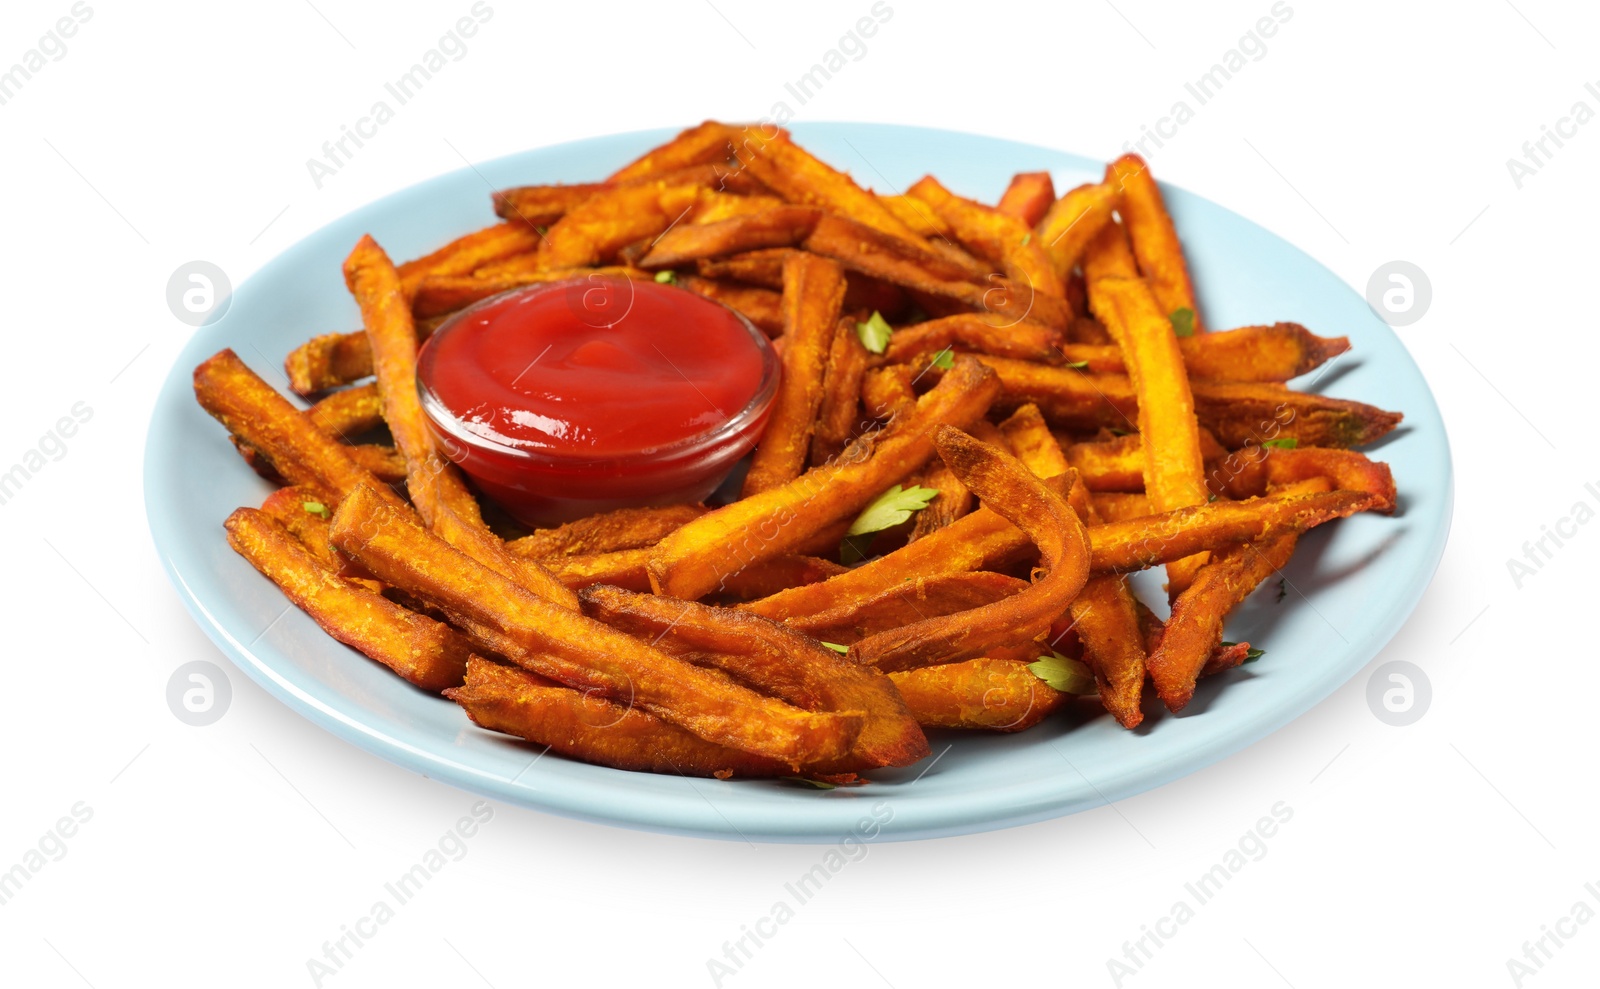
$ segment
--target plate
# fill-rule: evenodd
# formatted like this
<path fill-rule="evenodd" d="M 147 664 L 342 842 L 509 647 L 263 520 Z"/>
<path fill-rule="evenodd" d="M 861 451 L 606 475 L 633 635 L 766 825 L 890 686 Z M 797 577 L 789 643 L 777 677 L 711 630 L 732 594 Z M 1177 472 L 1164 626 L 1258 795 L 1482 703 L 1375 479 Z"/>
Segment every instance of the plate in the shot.
<path fill-rule="evenodd" d="M 1179 188 L 1162 187 L 1184 241 L 1207 321 L 1218 328 L 1293 319 L 1325 335 L 1349 335 L 1354 350 L 1318 380 L 1315 389 L 1405 412 L 1405 424 L 1375 448 L 1397 476 L 1401 507 L 1395 517 L 1362 515 L 1317 529 L 1305 538 L 1285 574 L 1293 591 L 1279 604 L 1269 590 L 1255 596 L 1230 620 L 1227 636 L 1266 648 L 1263 660 L 1205 680 L 1183 716 L 1156 716 L 1132 733 L 1097 711 L 1084 710 L 1012 736 L 935 732 L 932 757 L 908 769 L 877 773 L 870 785 L 824 791 L 787 781 L 718 781 L 625 772 L 574 762 L 473 726 L 455 704 L 423 693 L 330 638 L 227 546 L 221 523 L 236 506 L 259 504 L 271 489 L 239 460 L 224 432 L 193 400 L 191 369 L 208 355 L 229 346 L 280 389 L 285 352 L 314 334 L 359 328 L 358 310 L 341 281 L 340 262 L 363 233 L 370 232 L 397 258 L 415 257 L 490 221 L 490 187 L 596 179 L 674 134 L 662 130 L 602 137 L 521 153 L 431 179 L 372 203 L 304 238 L 239 285 L 223 318 L 198 330 L 174 366 L 157 402 L 147 441 L 144 487 L 149 524 L 163 564 L 193 618 L 241 670 L 285 703 L 334 735 L 429 777 L 500 800 L 590 821 L 670 833 L 748 840 L 836 842 L 851 834 L 889 840 L 944 836 L 1021 825 L 1102 805 L 1185 776 L 1265 737 L 1325 698 L 1372 659 L 1409 616 L 1438 565 L 1449 527 L 1453 487 L 1447 439 L 1434 398 L 1402 343 L 1356 292 L 1306 254 L 1237 214 Z M 1103 163 L 1027 144 L 936 129 L 815 122 L 792 127 L 798 142 L 867 185 L 899 191 L 929 171 L 958 193 L 993 202 L 1015 171 L 1050 169 L 1059 190 L 1101 177 Z"/>

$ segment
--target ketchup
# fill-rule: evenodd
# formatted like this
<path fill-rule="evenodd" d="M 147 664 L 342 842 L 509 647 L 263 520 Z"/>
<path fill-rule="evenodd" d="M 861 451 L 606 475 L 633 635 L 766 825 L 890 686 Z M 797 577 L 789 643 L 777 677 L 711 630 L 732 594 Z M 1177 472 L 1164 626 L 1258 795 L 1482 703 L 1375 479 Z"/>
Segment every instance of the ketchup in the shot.
<path fill-rule="evenodd" d="M 525 521 L 542 524 L 618 507 L 704 498 L 758 438 L 776 385 L 777 361 L 764 336 L 739 314 L 710 300 L 671 285 L 598 276 L 519 289 L 474 305 L 438 329 L 419 354 L 418 375 L 424 405 L 445 454 L 476 480 L 484 492 Z"/>

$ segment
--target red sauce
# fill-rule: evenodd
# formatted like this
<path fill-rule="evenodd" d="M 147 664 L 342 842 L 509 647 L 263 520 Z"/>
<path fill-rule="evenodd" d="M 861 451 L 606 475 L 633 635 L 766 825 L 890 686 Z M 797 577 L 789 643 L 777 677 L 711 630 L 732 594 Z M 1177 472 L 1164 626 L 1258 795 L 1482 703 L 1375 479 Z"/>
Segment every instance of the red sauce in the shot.
<path fill-rule="evenodd" d="M 776 382 L 776 360 L 764 337 L 731 309 L 670 285 L 597 277 L 516 290 L 469 308 L 437 331 L 419 354 L 419 376 L 425 407 L 446 452 L 512 513 L 540 524 L 613 507 L 703 498 L 758 438 Z"/>

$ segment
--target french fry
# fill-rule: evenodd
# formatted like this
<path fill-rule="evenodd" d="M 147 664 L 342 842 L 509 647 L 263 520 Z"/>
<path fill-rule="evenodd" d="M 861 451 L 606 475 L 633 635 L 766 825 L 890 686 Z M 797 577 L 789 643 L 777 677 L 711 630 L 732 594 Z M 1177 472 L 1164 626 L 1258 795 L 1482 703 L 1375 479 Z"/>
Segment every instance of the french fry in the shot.
<path fill-rule="evenodd" d="M 371 374 L 371 355 L 364 333 L 332 333 L 320 335 L 290 351 L 285 360 L 284 368 L 292 391 L 299 395 L 308 396 L 358 380 Z"/>
<path fill-rule="evenodd" d="M 345 561 L 333 550 L 328 537 L 330 525 L 331 509 L 319 502 L 317 489 L 291 485 L 277 489 L 262 502 L 259 512 L 275 521 L 309 552 L 319 564 L 336 574 L 343 575 L 346 568 Z M 381 585 L 368 581 L 363 584 L 374 590 L 381 590 Z"/>
<path fill-rule="evenodd" d="M 506 222 L 470 233 L 425 256 L 398 266 L 402 289 L 408 298 L 412 297 L 421 283 L 426 278 L 469 274 L 484 265 L 515 255 L 533 251 L 539 246 L 541 237 L 534 229 L 521 223 Z"/>
<path fill-rule="evenodd" d="M 524 738 L 562 756 L 617 769 L 725 779 L 732 777 L 777 777 L 792 771 L 782 762 L 713 743 L 638 708 L 617 704 L 561 685 L 519 667 L 503 665 L 474 656 L 467 663 L 464 685 L 444 691 L 479 727 Z"/>
<path fill-rule="evenodd" d="M 576 596 L 538 563 L 512 555 L 482 521 L 480 506 L 453 465 L 440 454 L 415 389 L 417 346 L 411 311 L 401 290 L 397 272 L 380 246 L 369 236 L 364 236 L 346 260 L 344 268 L 347 285 L 359 306 L 369 339 L 386 421 L 407 464 L 407 490 L 418 513 L 431 529 L 478 562 L 517 581 L 546 600 L 561 607 L 577 608 Z"/>
<path fill-rule="evenodd" d="M 971 492 L 950 467 L 941 460 L 929 464 L 915 480 L 914 486 L 932 489 L 938 492 L 921 511 L 917 512 L 908 541 L 916 541 L 949 524 L 968 513 L 972 508 L 975 500 Z"/>
<path fill-rule="evenodd" d="M 1190 384 L 1199 426 L 1209 429 L 1223 446 L 1233 449 L 1275 438 L 1294 439 L 1301 445 L 1346 448 L 1368 444 L 1391 432 L 1404 416 L 1361 403 L 1295 391 L 1272 383 L 1200 382 Z M 1088 375 L 1077 370 L 985 355 L 981 360 L 998 374 L 1003 385 L 1002 408 L 1035 402 L 1053 427 L 1091 431 L 1104 427 L 1136 432 L 1139 404 L 1131 379 L 1125 375 L 1104 374 Z"/>
<path fill-rule="evenodd" d="M 1145 458 L 1140 433 L 1129 433 L 1125 435 L 1071 444 L 1064 448 L 1069 464 L 1079 471 L 1080 478 L 1092 492 L 1143 492 Z M 1202 460 L 1209 465 L 1229 457 L 1229 451 L 1220 445 L 1209 430 L 1201 426 L 1199 433 Z M 1264 494 L 1265 486 L 1251 495 Z M 1208 480 L 1217 472 L 1213 469 Z"/>
<path fill-rule="evenodd" d="M 726 305 L 739 312 L 770 337 L 781 337 L 783 330 L 783 307 L 780 293 L 731 281 L 690 276 L 680 276 L 675 280 L 678 286 Z"/>
<path fill-rule="evenodd" d="M 857 440 L 834 462 L 810 471 L 795 480 L 734 503 L 691 522 L 658 544 L 648 567 L 655 591 L 690 600 L 706 595 L 728 576 L 753 562 L 792 551 L 818 528 L 843 520 L 928 461 L 934 451 L 932 432 L 941 423 L 961 428 L 983 417 L 999 388 L 994 375 L 971 357 L 957 357 L 953 369 L 918 402 L 914 412 L 897 418 L 877 434 Z"/>
<path fill-rule="evenodd" d="M 706 513 L 706 507 L 697 503 L 654 507 L 623 508 L 590 516 L 552 528 L 540 530 L 506 544 L 508 549 L 520 556 L 538 559 L 633 549 L 652 545 L 682 525 Z"/>
<path fill-rule="evenodd" d="M 931 175 L 924 177 L 907 190 L 907 195 L 925 202 L 937 212 L 950 228 L 956 239 L 974 254 L 1000 267 L 1013 282 L 1030 287 L 1033 291 L 1064 298 L 1064 278 L 1057 275 L 1041 244 L 1036 242 L 1028 225 L 1014 216 L 953 194 Z"/>
<path fill-rule="evenodd" d="M 1330 492 L 1326 494 L 1288 497 L 1271 496 L 1240 502 L 1223 501 L 1089 528 L 1091 573 L 1123 573 L 1157 565 L 1195 553 L 1305 529 L 1371 507 L 1371 496 L 1357 492 Z M 821 613 L 858 599 L 880 594 L 914 578 L 1004 567 L 1025 558 L 1031 546 L 1028 536 L 993 510 L 984 506 L 932 535 L 817 584 L 791 589 L 738 607 L 780 621 Z"/>
<path fill-rule="evenodd" d="M 1188 309 L 1192 314 L 1192 328 L 1196 334 L 1204 331 L 1192 283 L 1173 222 L 1166 209 L 1159 189 L 1143 159 L 1134 154 L 1126 154 L 1107 166 L 1106 184 L 1115 186 L 1121 191 L 1118 209 L 1142 273 L 1163 316 L 1169 317 L 1179 309 Z"/>
<path fill-rule="evenodd" d="M 670 141 L 653 149 L 611 174 L 607 181 L 612 184 L 649 178 L 691 166 L 725 164 L 732 157 L 738 134 L 734 129 L 720 122 L 708 120 L 682 132 Z"/>
<path fill-rule="evenodd" d="M 198 403 L 232 433 L 265 456 L 289 483 L 314 487 L 334 503 L 358 487 L 366 484 L 379 490 L 379 496 L 398 508 L 403 502 L 350 457 L 349 448 L 316 429 L 310 419 L 245 365 L 231 349 L 224 349 L 200 364 L 193 374 Z"/>
<path fill-rule="evenodd" d="M 1033 228 L 1041 221 L 1057 198 L 1049 171 L 1015 173 L 996 206 L 997 211 L 1017 218 L 1028 228 Z"/>
<path fill-rule="evenodd" d="M 1255 326 L 1178 338 L 1177 344 L 1190 380 L 1203 379 L 1238 382 L 1283 382 L 1313 370 L 1350 349 L 1348 338 L 1321 338 L 1296 323 L 1277 323 L 1269 326 Z M 1117 345 L 1089 345 L 1069 343 L 1059 348 L 1058 356 L 1073 365 L 1083 364 L 1092 373 L 1124 373 L 1128 369 L 1121 350 Z"/>
<path fill-rule="evenodd" d="M 332 637 L 392 669 L 409 682 L 425 690 L 438 691 L 461 683 L 470 646 L 453 630 L 439 622 L 403 608 L 371 590 L 340 578 L 335 571 L 325 566 L 285 528 L 269 516 L 255 509 L 239 508 L 225 522 L 230 545 L 278 587 Z"/>
<path fill-rule="evenodd" d="M 851 658 L 890 671 L 978 657 L 997 645 L 1025 642 L 1043 633 L 1083 587 L 1088 577 L 1090 550 L 1083 523 L 1068 502 L 1008 453 L 969 436 L 952 426 L 940 426 L 934 436 L 941 457 L 987 506 L 1025 532 L 1039 548 L 1044 575 L 1018 594 L 978 609 L 929 619 L 863 639 L 850 647 Z"/>
<path fill-rule="evenodd" d="M 950 300 L 974 311 L 986 311 L 1016 322 L 1029 318 L 1057 329 L 1064 328 L 1072 315 L 1064 299 L 1032 290 L 1029 286 L 957 262 L 925 245 L 893 237 L 862 223 L 832 214 L 823 214 L 803 246 L 809 251 L 833 258 L 848 268 L 919 293 Z"/>
<path fill-rule="evenodd" d="M 766 619 L 738 611 L 600 587 L 587 589 L 582 596 L 584 613 L 612 627 L 649 641 L 670 654 L 692 656 L 767 694 L 809 711 L 859 711 L 866 717 L 854 747 L 841 766 L 816 766 L 821 771 L 852 771 L 860 768 L 907 765 L 929 754 L 928 743 L 888 679 L 825 648 L 815 640 Z"/>
<path fill-rule="evenodd" d="M 822 399 L 830 352 L 837 330 L 844 291 L 844 273 L 836 263 L 813 255 L 798 252 L 785 261 L 783 301 L 785 346 L 782 356 L 782 374 L 765 431 L 754 453 L 743 487 L 743 498 L 787 484 L 804 471 Z"/>
<path fill-rule="evenodd" d="M 1067 192 L 1050 207 L 1036 228 L 1036 238 L 1051 261 L 1054 270 L 1064 283 L 1079 262 L 1090 241 L 1111 221 L 1120 201 L 1118 189 L 1106 183 L 1094 183 L 1080 186 Z"/>
<path fill-rule="evenodd" d="M 1050 687 L 1021 661 L 981 657 L 960 662 L 889 673 L 916 722 L 926 727 L 1018 732 L 1034 726 L 1063 704 L 1069 696 Z"/>
<path fill-rule="evenodd" d="M 1205 503 L 1209 497 L 1199 443 L 1197 419 L 1189 379 L 1173 327 L 1144 280 L 1126 275 L 1126 238 L 1121 227 L 1109 224 L 1090 242 L 1084 261 L 1091 309 L 1117 341 L 1138 399 L 1138 426 L 1145 458 L 1144 483 L 1153 508 L 1164 511 Z M 1169 589 L 1174 595 L 1187 586 L 1206 559 L 1203 554 L 1191 560 L 1178 561 L 1168 566 Z"/>
<path fill-rule="evenodd" d="M 413 312 L 417 320 L 448 315 L 472 304 L 513 289 L 568 280 L 610 278 L 647 279 L 649 275 L 634 268 L 619 266 L 603 266 L 534 270 L 483 277 L 477 275 L 453 276 L 429 276 L 421 280 L 414 293 Z"/>
<path fill-rule="evenodd" d="M 794 616 L 784 620 L 787 626 L 817 639 L 847 646 L 868 636 L 927 619 L 989 605 L 1027 588 L 1028 582 L 1003 574 L 985 571 L 974 571 L 913 578 L 873 595 L 857 598 L 816 614 Z"/>
<path fill-rule="evenodd" d="M 548 228 L 538 250 L 541 267 L 547 270 L 577 268 L 612 262 L 622 248 L 631 243 L 656 237 L 671 227 L 694 206 L 702 187 L 694 184 L 656 181 L 637 185 L 616 186 L 597 193 L 570 211 Z"/>
<path fill-rule="evenodd" d="M 1397 504 L 1397 493 L 1392 474 L 1387 464 L 1371 460 L 1355 451 L 1311 447 L 1286 449 L 1257 446 L 1230 455 L 1211 468 L 1208 481 L 1218 495 L 1237 499 L 1264 495 L 1270 487 L 1279 487 L 1319 477 L 1329 480 L 1335 489 L 1368 493 L 1376 499 L 1372 510 L 1391 515 Z"/>
<path fill-rule="evenodd" d="M 383 426 L 382 400 L 375 383 L 334 391 L 312 405 L 306 412 L 313 426 L 326 434 L 346 440 Z"/>
<path fill-rule="evenodd" d="M 1091 501 L 1101 522 L 1116 522 L 1141 518 L 1153 514 L 1149 501 L 1143 492 L 1101 492 L 1091 495 Z"/>
<path fill-rule="evenodd" d="M 820 762 L 836 762 L 849 752 L 862 725 L 860 715 L 802 711 L 655 650 L 643 642 L 545 600 L 452 547 L 376 496 L 368 487 L 347 497 L 333 517 L 332 538 L 335 546 L 381 580 L 437 607 L 479 644 L 542 676 L 618 703 L 631 703 L 711 741 L 784 762 L 794 769 Z"/>
<path fill-rule="evenodd" d="M 921 237 L 931 240 L 945 240 L 952 236 L 949 225 L 927 204 L 905 195 L 879 196 L 877 200 L 905 226 Z"/>
<path fill-rule="evenodd" d="M 820 466 L 840 454 L 855 437 L 862 423 L 859 411 L 862 381 L 866 371 L 870 355 L 861 341 L 853 319 L 847 317 L 837 321 L 828 357 L 822 397 L 812 436 L 809 461 L 811 466 Z"/>
<path fill-rule="evenodd" d="M 891 336 L 884 356 L 886 360 L 898 363 L 914 363 L 920 358 L 929 357 L 947 348 L 1025 360 L 1059 362 L 1062 337 L 1060 330 L 1029 320 L 1014 322 L 990 313 L 964 313 L 925 321 L 897 329 Z"/>
<path fill-rule="evenodd" d="M 875 196 L 855 183 L 848 174 L 835 170 L 792 142 L 785 132 L 770 139 L 747 142 L 738 149 L 738 160 L 760 181 L 793 203 L 813 206 L 832 211 L 890 235 L 914 242 L 922 239 Z"/>
<path fill-rule="evenodd" d="M 862 402 L 868 414 L 878 419 L 885 419 L 913 408 L 917 399 L 913 386 L 916 369 L 904 364 L 868 368 L 863 378 L 861 392 Z"/>
<path fill-rule="evenodd" d="M 731 279 L 771 289 L 782 290 L 782 265 L 796 249 L 787 247 L 778 247 L 745 252 L 718 258 L 709 258 L 696 261 L 696 271 L 703 277 L 717 279 Z"/>
<path fill-rule="evenodd" d="M 1015 410 L 1010 416 L 999 424 L 998 430 L 1008 448 L 1037 478 L 1048 479 L 1067 472 L 1070 465 L 1059 444 L 1051 433 L 1037 406 L 1025 405 Z"/>
<path fill-rule="evenodd" d="M 649 251 L 638 263 L 639 267 L 652 270 L 680 266 L 692 261 L 761 249 L 791 247 L 802 242 L 810 234 L 822 212 L 818 208 L 806 206 L 780 205 L 762 212 L 748 213 L 706 223 L 680 223 L 665 231 L 653 242 Z"/>
<path fill-rule="evenodd" d="M 724 596 L 745 600 L 760 598 L 791 588 L 819 582 L 844 572 L 847 568 L 833 561 L 802 553 L 794 553 L 764 559 L 728 577 L 719 588 Z M 842 533 L 827 540 L 830 551 L 836 552 Z M 648 583 L 642 590 L 649 590 Z M 802 550 L 811 548 L 803 545 Z"/>
<path fill-rule="evenodd" d="M 505 220 L 517 222 L 529 228 L 535 228 L 549 225 L 580 205 L 592 196 L 606 188 L 605 183 L 575 183 L 517 187 L 495 191 L 492 195 L 492 204 L 495 214 Z"/>

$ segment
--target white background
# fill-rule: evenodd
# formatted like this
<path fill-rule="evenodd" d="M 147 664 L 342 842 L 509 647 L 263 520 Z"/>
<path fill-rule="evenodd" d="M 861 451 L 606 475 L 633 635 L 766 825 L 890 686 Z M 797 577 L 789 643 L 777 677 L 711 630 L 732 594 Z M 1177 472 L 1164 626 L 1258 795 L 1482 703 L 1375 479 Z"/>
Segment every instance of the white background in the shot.
<path fill-rule="evenodd" d="M 1125 986 L 1515 985 L 1506 962 L 1571 911 L 1600 872 L 1594 841 L 1593 697 L 1600 680 L 1591 636 L 1600 526 L 1586 526 L 1518 589 L 1506 566 L 1600 481 L 1593 437 L 1596 195 L 1600 124 L 1587 124 L 1518 190 L 1505 163 L 1561 116 L 1600 78 L 1595 10 L 1543 0 L 1398 5 L 1290 0 L 1293 19 L 1153 160 L 1154 172 L 1260 222 L 1317 257 L 1360 291 L 1378 264 L 1405 258 L 1431 276 L 1432 309 L 1401 333 L 1443 406 L 1456 454 L 1457 521 L 1440 571 L 1413 618 L 1370 668 L 1290 727 L 1218 765 L 1150 793 L 1062 820 L 967 838 L 870 846 L 723 985 L 909 986 L 1010 983 L 1114 985 L 1107 966 L 1280 800 L 1294 815 L 1248 866 Z M 261 692 L 204 639 L 163 577 L 145 527 L 139 477 L 144 432 L 154 395 L 191 330 L 168 313 L 163 287 L 179 263 L 204 257 L 240 280 L 294 241 L 359 205 L 438 173 L 521 149 L 624 130 L 758 117 L 869 9 L 870 3 L 515 4 L 502 0 L 469 47 L 319 192 L 304 163 L 471 8 L 470 1 L 119 5 L 92 0 L 93 17 L 0 112 L 0 256 L 7 327 L 0 465 L 15 463 L 78 401 L 94 416 L 0 513 L 8 680 L 0 870 L 12 866 L 79 801 L 94 816 L 0 913 L 0 983 L 20 986 L 313 985 L 306 967 L 477 800 L 338 742 Z M 500 806 L 467 849 L 324 986 L 712 985 L 707 968 L 824 850 L 657 837 Z M 892 0 L 893 18 L 798 117 L 925 124 L 1014 138 L 1109 159 L 1271 8 L 1268 0 L 1183 5 L 1131 0 L 937 7 Z M 215 726 L 192 729 L 170 714 L 163 693 L 174 669 L 207 658 L 230 670 L 233 705 Z M 1420 664 L 1434 684 L 1430 710 L 1406 729 L 1380 724 L 1364 700 L 1370 669 L 1395 658 Z M 0 9 L 0 68 L 17 58 L 71 8 L 69 0 L 10 2 Z M 1586 924 L 1524 986 L 1591 985 L 1600 966 L 1600 923 Z"/>

